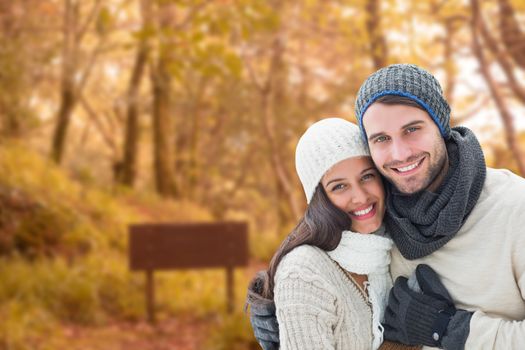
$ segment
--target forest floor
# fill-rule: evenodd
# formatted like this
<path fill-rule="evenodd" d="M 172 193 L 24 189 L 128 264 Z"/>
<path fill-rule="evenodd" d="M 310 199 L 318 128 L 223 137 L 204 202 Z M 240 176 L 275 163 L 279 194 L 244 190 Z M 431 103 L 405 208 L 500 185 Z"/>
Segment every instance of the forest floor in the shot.
<path fill-rule="evenodd" d="M 186 314 L 173 317 L 165 317 L 159 320 L 156 324 L 152 325 L 145 321 L 133 322 L 114 322 L 99 326 L 64 325 L 61 330 L 62 335 L 59 341 L 49 346 L 54 349 L 66 348 L 70 350 L 206 350 L 207 340 L 215 328 L 221 323 L 219 315 L 198 316 Z M 267 265 L 259 262 L 251 262 L 245 271 L 248 276 L 252 276 Z M 251 344 L 247 349 L 258 348 L 255 344 Z"/>
<path fill-rule="evenodd" d="M 73 350 L 175 350 L 199 350 L 203 349 L 207 335 L 213 325 L 213 321 L 186 316 L 160 321 L 153 327 L 146 322 L 132 323 L 118 323 L 107 325 L 103 327 L 89 327 L 67 326 L 64 330 L 64 340 L 67 344 L 68 349 Z"/>

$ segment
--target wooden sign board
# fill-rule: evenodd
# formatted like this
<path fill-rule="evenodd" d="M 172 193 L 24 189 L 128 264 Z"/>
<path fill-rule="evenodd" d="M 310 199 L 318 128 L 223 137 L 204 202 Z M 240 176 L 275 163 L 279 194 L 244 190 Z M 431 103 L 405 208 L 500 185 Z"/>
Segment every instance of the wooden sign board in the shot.
<path fill-rule="evenodd" d="M 138 224 L 129 226 L 129 262 L 131 270 L 144 270 L 146 274 L 146 302 L 148 318 L 151 323 L 155 323 L 154 302 L 154 291 L 153 270 L 159 270 L 207 268 L 226 267 L 227 301 L 227 308 L 229 312 L 233 311 L 234 290 L 233 285 L 233 268 L 248 265 L 248 249 L 247 222 L 215 222 L 213 223 L 181 223 L 151 224 Z"/>
<path fill-rule="evenodd" d="M 213 223 L 141 224 L 130 226 L 129 248 L 130 258 L 130 269 L 132 270 L 202 268 L 225 267 L 246 266 L 248 262 L 248 249 L 247 224 L 243 222 L 218 222 Z"/>

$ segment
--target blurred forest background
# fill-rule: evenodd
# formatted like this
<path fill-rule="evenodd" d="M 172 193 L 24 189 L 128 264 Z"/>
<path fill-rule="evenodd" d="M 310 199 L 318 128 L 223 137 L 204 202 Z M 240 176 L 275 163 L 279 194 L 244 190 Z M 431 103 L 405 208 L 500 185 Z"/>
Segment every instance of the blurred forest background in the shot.
<path fill-rule="evenodd" d="M 276 247 L 302 213 L 305 203 L 294 169 L 294 145 L 309 124 L 321 118 L 335 116 L 352 119 L 355 93 L 367 75 L 390 63 L 405 62 L 419 64 L 437 76 L 453 109 L 452 124 L 472 127 L 482 143 L 488 164 L 525 175 L 525 2 L 520 0 L 353 0 L 0 0 L 0 320 L 0 349 L 257 349 L 243 307 L 246 285 L 255 271 L 264 267 Z M 226 314 L 224 272 L 219 270 L 169 272 L 156 274 L 159 323 L 154 328 L 145 323 L 144 274 L 129 271 L 127 260 L 127 224 L 138 222 L 214 221 L 219 220 L 246 220 L 250 225 L 251 266 L 236 272 L 236 314 Z"/>

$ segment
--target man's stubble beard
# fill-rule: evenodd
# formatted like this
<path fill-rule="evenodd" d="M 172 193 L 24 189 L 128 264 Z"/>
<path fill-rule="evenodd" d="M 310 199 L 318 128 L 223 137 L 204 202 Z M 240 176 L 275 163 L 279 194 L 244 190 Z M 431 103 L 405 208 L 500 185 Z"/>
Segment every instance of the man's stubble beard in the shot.
<path fill-rule="evenodd" d="M 399 178 L 395 179 L 381 167 L 380 171 L 385 178 L 390 183 L 400 192 L 408 195 L 412 195 L 424 190 L 435 191 L 442 182 L 445 177 L 445 172 L 448 171 L 448 155 L 445 143 L 443 142 L 436 142 L 434 146 L 434 160 L 433 162 L 428 152 L 423 152 L 428 156 L 426 161 L 430 160 L 431 162 L 421 181 L 421 174 L 417 174 L 412 177 L 408 177 L 402 181 L 395 181 Z M 395 170 L 390 170 L 391 172 Z"/>

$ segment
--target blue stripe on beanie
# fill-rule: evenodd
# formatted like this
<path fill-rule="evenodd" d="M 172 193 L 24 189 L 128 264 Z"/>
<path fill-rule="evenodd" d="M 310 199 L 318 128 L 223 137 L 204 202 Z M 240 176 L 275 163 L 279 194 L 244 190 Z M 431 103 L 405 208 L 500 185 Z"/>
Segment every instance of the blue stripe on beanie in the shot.
<path fill-rule="evenodd" d="M 438 127 L 442 136 L 447 140 L 450 136 L 450 108 L 443 95 L 442 89 L 436 78 L 428 72 L 417 66 L 412 64 L 394 64 L 379 70 L 368 77 L 362 85 L 357 95 L 355 109 L 356 116 L 363 136 L 367 139 L 363 124 L 363 116 L 367 109 L 379 98 L 386 95 L 394 95 L 407 97 L 413 100 L 426 110 L 429 115 Z"/>
<path fill-rule="evenodd" d="M 357 117 L 359 122 L 359 126 L 363 135 L 366 140 L 366 133 L 364 129 L 362 116 L 366 111 L 371 104 L 372 104 L 379 98 L 386 95 L 394 95 L 406 97 L 411 99 L 415 101 L 424 108 L 436 124 L 438 127 L 442 136 L 445 138 L 446 132 L 443 126 L 440 122 L 436 114 L 432 108 L 418 97 L 409 93 L 401 91 L 390 90 L 386 90 L 379 93 L 373 96 L 362 109 L 360 112 L 361 114 Z"/>

